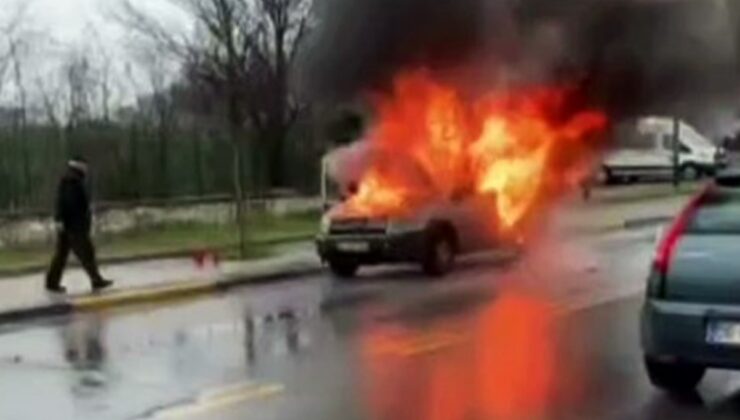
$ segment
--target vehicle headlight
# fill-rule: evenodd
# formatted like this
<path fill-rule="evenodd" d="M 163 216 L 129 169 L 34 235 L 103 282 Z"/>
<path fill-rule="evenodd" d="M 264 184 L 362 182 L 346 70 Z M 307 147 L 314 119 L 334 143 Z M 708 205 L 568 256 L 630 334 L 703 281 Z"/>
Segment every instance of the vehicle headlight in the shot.
<path fill-rule="evenodd" d="M 328 215 L 324 215 L 321 220 L 320 225 L 320 234 L 325 235 L 329 233 L 331 226 L 331 219 Z"/>
<path fill-rule="evenodd" d="M 425 228 L 425 224 L 421 222 L 417 221 L 409 220 L 393 220 L 388 223 L 388 234 L 400 234 L 419 231 L 423 230 Z"/>

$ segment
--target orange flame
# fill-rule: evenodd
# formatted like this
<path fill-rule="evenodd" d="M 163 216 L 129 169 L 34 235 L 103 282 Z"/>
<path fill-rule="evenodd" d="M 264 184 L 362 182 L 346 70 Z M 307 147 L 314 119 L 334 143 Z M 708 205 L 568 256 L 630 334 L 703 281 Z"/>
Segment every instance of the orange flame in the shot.
<path fill-rule="evenodd" d="M 497 219 L 505 230 L 513 230 L 521 225 L 534 210 L 559 194 L 575 186 L 588 172 L 600 144 L 592 140 L 606 129 L 607 117 L 597 110 L 584 110 L 563 115 L 571 92 L 567 89 L 555 87 L 491 93 L 470 101 L 465 100 L 457 89 L 434 81 L 426 72 L 415 72 L 398 76 L 392 94 L 377 97 L 377 120 L 370 132 L 369 140 L 377 153 L 359 184 L 357 194 L 349 200 L 346 206 L 349 212 L 370 216 L 405 214 L 432 201 L 464 191 L 496 196 Z"/>
<path fill-rule="evenodd" d="M 359 214 L 386 213 L 392 213 L 397 209 L 404 207 L 405 199 L 405 192 L 403 188 L 396 188 L 392 187 L 392 180 L 386 180 L 378 170 L 370 170 L 364 177 L 357 192 L 352 199 L 352 207 L 354 211 Z"/>

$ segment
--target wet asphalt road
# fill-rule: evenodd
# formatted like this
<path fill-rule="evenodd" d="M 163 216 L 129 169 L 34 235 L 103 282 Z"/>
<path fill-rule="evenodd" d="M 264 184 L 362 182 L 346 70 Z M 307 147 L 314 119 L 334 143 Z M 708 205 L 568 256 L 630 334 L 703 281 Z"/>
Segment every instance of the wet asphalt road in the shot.
<path fill-rule="evenodd" d="M 674 400 L 651 388 L 642 369 L 637 326 L 644 274 L 653 248 L 649 230 L 549 242 L 518 261 L 502 256 L 482 256 L 463 261 L 455 274 L 439 282 L 424 279 L 414 267 L 367 270 L 358 282 L 339 285 L 326 276 L 237 290 L 225 295 L 167 304 L 107 311 L 28 324 L 8 325 L 0 330 L 0 419 L 128 419 L 151 418 L 202 419 L 417 419 L 461 420 L 499 418 L 634 419 L 735 418 L 740 414 L 740 375 L 712 371 L 696 395 Z"/>

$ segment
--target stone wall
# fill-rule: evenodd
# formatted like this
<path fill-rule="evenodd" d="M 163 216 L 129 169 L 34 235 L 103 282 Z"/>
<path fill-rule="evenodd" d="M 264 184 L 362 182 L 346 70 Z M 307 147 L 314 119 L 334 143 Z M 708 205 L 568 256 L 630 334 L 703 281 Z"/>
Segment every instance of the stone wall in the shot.
<path fill-rule="evenodd" d="M 138 229 L 145 229 L 171 223 L 198 223 L 225 224 L 234 219 L 234 204 L 226 201 L 180 204 L 161 206 L 146 205 L 142 206 L 112 206 L 95 212 L 95 234 L 112 234 L 123 233 Z M 29 215 L 25 216 L 0 217 L 0 249 L 40 243 L 52 243 L 55 233 L 53 219 L 47 215 Z M 249 202 L 247 210 L 266 212 L 278 216 L 320 210 L 322 205 L 321 198 L 279 198 L 267 200 L 254 200 Z"/>

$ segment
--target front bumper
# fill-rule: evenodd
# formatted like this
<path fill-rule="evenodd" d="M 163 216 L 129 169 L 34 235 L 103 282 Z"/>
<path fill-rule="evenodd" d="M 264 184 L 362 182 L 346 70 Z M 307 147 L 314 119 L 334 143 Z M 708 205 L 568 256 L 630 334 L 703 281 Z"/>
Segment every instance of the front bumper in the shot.
<path fill-rule="evenodd" d="M 368 265 L 396 262 L 416 262 L 421 260 L 425 246 L 425 233 L 422 231 L 399 234 L 380 234 L 364 235 L 360 234 L 346 235 L 321 235 L 316 238 L 316 244 L 319 255 L 323 261 L 352 261 L 359 264 Z M 355 252 L 347 252 L 340 249 L 342 243 L 358 243 L 367 244 L 367 251 Z"/>
<path fill-rule="evenodd" d="M 740 346 L 719 345 L 707 343 L 707 331 L 708 323 L 713 320 L 736 320 L 740 322 L 740 306 L 700 304 L 654 300 L 649 299 L 645 303 L 642 310 L 641 325 L 641 334 L 643 349 L 648 357 L 666 361 L 690 363 L 715 368 L 740 369 Z"/>

